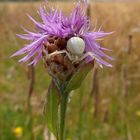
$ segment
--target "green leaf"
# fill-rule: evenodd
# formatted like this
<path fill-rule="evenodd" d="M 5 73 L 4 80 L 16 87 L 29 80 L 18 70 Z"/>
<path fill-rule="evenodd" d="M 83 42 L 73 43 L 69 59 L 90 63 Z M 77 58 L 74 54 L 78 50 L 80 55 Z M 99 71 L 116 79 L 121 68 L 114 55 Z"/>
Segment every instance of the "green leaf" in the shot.
<path fill-rule="evenodd" d="M 73 76 L 69 82 L 66 88 L 65 92 L 68 93 L 71 91 L 76 89 L 79 88 L 85 78 L 89 72 L 94 66 L 94 62 L 90 62 L 92 63 L 88 63 L 86 64 L 81 66 L 78 70 Z"/>
<path fill-rule="evenodd" d="M 59 126 L 58 120 L 59 122 L 58 117 L 58 110 L 60 102 L 61 96 L 59 91 L 54 82 L 52 81 L 48 89 L 47 95 L 47 99 L 45 107 L 45 113 L 46 121 L 48 128 L 56 137 L 57 139 L 58 137 L 58 124 Z"/>

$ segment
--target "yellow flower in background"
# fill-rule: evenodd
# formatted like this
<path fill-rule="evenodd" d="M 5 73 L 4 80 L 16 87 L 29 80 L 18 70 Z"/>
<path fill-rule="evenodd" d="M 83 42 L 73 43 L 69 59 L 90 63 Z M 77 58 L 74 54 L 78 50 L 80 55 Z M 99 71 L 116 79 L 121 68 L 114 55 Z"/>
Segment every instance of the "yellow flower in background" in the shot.
<path fill-rule="evenodd" d="M 136 114 L 139 118 L 140 116 L 140 110 L 138 110 L 137 112 L 136 110 Z"/>
<path fill-rule="evenodd" d="M 13 130 L 13 134 L 14 132 L 15 137 L 20 138 L 22 137 L 23 133 L 23 128 L 19 126 L 17 128 L 16 126 Z"/>

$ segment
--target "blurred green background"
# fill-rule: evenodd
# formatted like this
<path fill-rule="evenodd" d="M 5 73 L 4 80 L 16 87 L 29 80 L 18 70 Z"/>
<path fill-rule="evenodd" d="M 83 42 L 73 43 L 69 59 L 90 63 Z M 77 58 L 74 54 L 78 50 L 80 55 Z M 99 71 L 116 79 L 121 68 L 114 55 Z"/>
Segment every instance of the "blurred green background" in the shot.
<path fill-rule="evenodd" d="M 97 20 L 97 28 L 103 23 L 103 30 L 108 31 L 116 31 L 114 34 L 106 38 L 101 43 L 104 47 L 111 48 L 113 52 L 108 53 L 116 59 L 112 62 L 113 68 L 108 68 L 93 70 L 87 77 L 80 88 L 71 94 L 71 100 L 69 104 L 67 119 L 67 140 L 140 140 L 140 63 L 140 3 L 129 2 L 123 3 L 123 1 L 118 3 L 106 2 L 108 3 L 96 2 L 90 2 L 90 14 L 93 28 Z M 41 60 L 35 68 L 35 84 L 33 94 L 31 99 L 32 111 L 32 122 L 31 120 L 31 116 L 28 110 L 27 101 L 29 86 L 28 69 L 27 65 L 22 65 L 17 62 L 19 58 L 9 58 L 13 53 L 22 47 L 26 42 L 16 37 L 16 33 L 23 33 L 21 26 L 31 29 L 33 26 L 32 22 L 27 18 L 26 14 L 28 13 L 37 19 L 40 20 L 37 14 L 40 4 L 39 2 L 30 3 L 26 2 L 17 3 L 9 2 L 5 3 L 3 1 L 0 5 L 0 82 L 0 140 L 14 140 L 18 139 L 23 140 L 33 140 L 31 139 L 40 140 L 47 139 L 47 137 L 44 133 L 46 127 L 44 123 L 43 109 L 46 91 L 51 79 L 48 75 Z M 52 5 L 62 9 L 67 14 L 71 12 L 73 7 L 73 3 L 69 1 L 68 3 L 54 1 L 50 6 Z"/>

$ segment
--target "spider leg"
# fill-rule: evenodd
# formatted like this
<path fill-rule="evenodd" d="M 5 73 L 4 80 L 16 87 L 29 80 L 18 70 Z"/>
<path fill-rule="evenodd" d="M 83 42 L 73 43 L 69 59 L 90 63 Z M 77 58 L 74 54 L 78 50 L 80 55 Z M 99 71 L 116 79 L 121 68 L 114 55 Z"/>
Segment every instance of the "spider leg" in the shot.
<path fill-rule="evenodd" d="M 86 53 L 78 60 L 81 61 L 87 57 L 90 56 L 94 59 L 96 59 L 98 62 L 99 60 L 92 52 L 88 52 Z M 102 68 L 103 68 L 103 65 L 101 64 L 98 65 Z"/>
<path fill-rule="evenodd" d="M 56 51 L 50 54 L 47 55 L 50 57 L 54 55 L 61 54 L 65 53 L 71 61 L 72 60 L 73 60 L 71 56 L 66 50 L 61 50 L 63 51 Z"/>
<path fill-rule="evenodd" d="M 89 52 L 86 53 L 78 60 L 81 61 L 87 57 L 90 56 L 94 59 L 96 59 L 96 58 L 93 53 Z"/>

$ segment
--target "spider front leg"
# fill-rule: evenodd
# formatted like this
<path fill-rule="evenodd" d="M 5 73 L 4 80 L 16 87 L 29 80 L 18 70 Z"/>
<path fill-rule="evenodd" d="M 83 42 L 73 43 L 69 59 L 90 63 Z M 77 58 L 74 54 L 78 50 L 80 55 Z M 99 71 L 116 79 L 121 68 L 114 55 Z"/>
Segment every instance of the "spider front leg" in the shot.
<path fill-rule="evenodd" d="M 77 56 L 75 56 L 75 61 L 74 59 L 73 63 L 79 62 L 83 60 L 89 56 L 90 56 L 94 59 L 96 59 L 93 53 L 89 52 L 86 52 L 85 54 Z"/>
<path fill-rule="evenodd" d="M 89 52 L 87 52 L 82 56 L 80 57 L 79 61 L 81 61 L 88 57 L 89 56 L 90 56 L 94 59 L 96 59 L 93 53 Z"/>
<path fill-rule="evenodd" d="M 98 61 L 100 60 L 91 52 L 87 52 L 78 60 L 81 61 L 88 57 L 89 56 L 93 57 L 92 58 L 97 60 Z M 99 64 L 101 68 L 103 67 L 102 64 Z"/>
<path fill-rule="evenodd" d="M 107 62 L 101 58 L 102 57 L 95 55 L 97 54 L 93 54 L 92 52 L 88 52 L 84 54 L 80 59 L 81 60 L 85 59 L 86 57 L 91 56 L 92 58 L 97 60 L 97 62 L 102 69 L 103 67 L 103 65 L 101 64 L 103 64 L 109 67 L 112 67 L 112 65 Z M 103 63 L 100 63 L 101 62 Z"/>
<path fill-rule="evenodd" d="M 56 51 L 52 53 L 47 55 L 49 57 L 53 56 L 54 55 L 61 54 L 65 53 L 68 57 L 70 61 L 71 60 L 72 62 L 73 59 L 71 55 L 65 50 L 61 50 L 63 51 Z"/>

